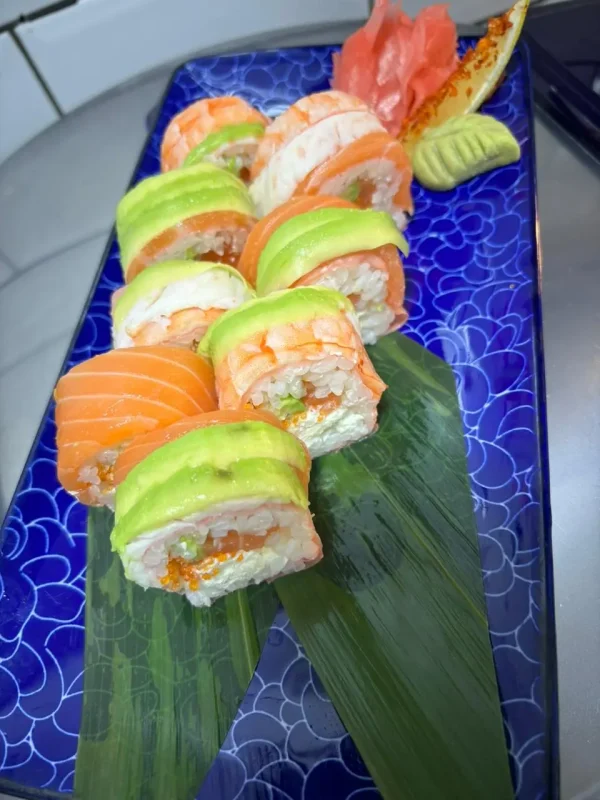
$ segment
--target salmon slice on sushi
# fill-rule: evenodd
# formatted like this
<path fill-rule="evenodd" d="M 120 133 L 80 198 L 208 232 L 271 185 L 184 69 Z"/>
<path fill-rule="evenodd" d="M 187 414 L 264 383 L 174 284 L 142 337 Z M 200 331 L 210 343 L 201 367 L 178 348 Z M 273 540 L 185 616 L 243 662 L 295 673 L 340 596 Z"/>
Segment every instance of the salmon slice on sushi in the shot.
<path fill-rule="evenodd" d="M 158 345 L 107 352 L 74 367 L 59 380 L 54 393 L 56 404 L 55 410 L 58 478 L 63 487 L 83 503 L 89 505 L 111 505 L 114 491 L 114 465 L 121 449 L 139 436 L 173 424 L 184 417 L 215 410 L 217 406 L 213 370 L 206 360 L 184 349 Z"/>
<path fill-rule="evenodd" d="M 209 425 L 203 425 L 157 448 L 131 469 L 116 490 L 115 523 L 110 542 L 123 561 L 126 577 L 145 588 L 154 588 L 183 594 L 194 606 L 208 606 L 224 595 L 252 584 L 268 581 L 313 565 L 322 558 L 322 547 L 310 514 L 307 491 L 310 459 L 305 448 L 294 436 L 270 421 L 240 412 L 238 420 L 225 413 L 221 420 L 217 411 Z"/>
<path fill-rule="evenodd" d="M 227 312 L 211 325 L 199 346 L 199 352 L 210 357 L 214 365 L 219 407 L 230 410 L 247 408 L 271 411 L 280 419 L 288 430 L 302 440 L 314 457 L 339 449 L 368 435 L 376 429 L 378 401 L 386 387 L 375 371 L 361 340 L 358 320 L 351 302 L 337 291 L 321 287 L 302 287 L 282 291 L 249 302 L 235 310 Z"/>
<path fill-rule="evenodd" d="M 282 289 L 300 286 L 324 286 L 339 291 L 351 300 L 355 308 L 364 343 L 373 344 L 382 336 L 402 326 L 408 317 L 404 307 L 405 284 L 404 273 L 398 250 L 408 255 L 407 242 L 387 213 L 368 210 L 361 210 L 347 203 L 348 207 L 318 207 L 287 219 L 267 237 L 255 268 L 257 293 L 262 296 Z M 274 227 L 268 217 L 278 217 L 279 208 L 258 223 L 254 230 Z M 281 206 L 284 216 L 287 208 Z"/>
<path fill-rule="evenodd" d="M 146 268 L 131 283 L 114 293 L 112 306 L 113 340 L 115 348 L 162 344 L 186 347 L 194 351 L 209 325 L 227 310 L 234 308 L 254 297 L 255 293 L 237 270 L 225 264 L 181 260 L 165 262 Z"/>
<path fill-rule="evenodd" d="M 361 208 L 370 208 L 390 213 L 399 230 L 404 230 L 413 211 L 411 188 L 413 172 L 411 163 L 402 144 L 383 130 L 366 135 L 341 148 L 307 175 L 296 187 L 295 194 L 338 194 L 349 198 Z"/>
<path fill-rule="evenodd" d="M 240 257 L 237 268 L 252 286 L 256 286 L 258 263 L 261 254 L 274 232 L 287 221 L 301 214 L 325 208 L 356 208 L 355 204 L 345 199 L 335 196 L 319 195 L 317 196 L 297 196 L 279 206 L 258 221 L 248 236 Z"/>
<path fill-rule="evenodd" d="M 117 235 L 125 281 L 129 282 L 147 267 L 160 262 L 176 259 L 195 259 L 221 262 L 235 266 L 248 234 L 255 222 L 254 207 L 245 185 L 232 173 L 208 163 L 202 163 L 184 170 L 177 170 L 145 179 L 128 192 L 118 204 L 116 218 Z"/>
<path fill-rule="evenodd" d="M 413 209 L 411 191 L 412 167 L 402 145 L 389 134 L 379 120 L 362 101 L 342 92 L 332 90 L 303 97 L 268 126 L 258 148 L 251 172 L 252 182 L 250 191 L 261 216 L 297 194 L 320 194 L 343 196 L 363 207 L 389 212 L 399 229 L 403 229 Z"/>
<path fill-rule="evenodd" d="M 241 98 L 229 96 L 200 99 L 184 109 L 170 121 L 165 131 L 161 145 L 161 168 L 163 172 L 207 161 L 233 172 L 245 181 L 249 178 L 251 164 L 255 156 L 258 144 L 270 120 Z"/>

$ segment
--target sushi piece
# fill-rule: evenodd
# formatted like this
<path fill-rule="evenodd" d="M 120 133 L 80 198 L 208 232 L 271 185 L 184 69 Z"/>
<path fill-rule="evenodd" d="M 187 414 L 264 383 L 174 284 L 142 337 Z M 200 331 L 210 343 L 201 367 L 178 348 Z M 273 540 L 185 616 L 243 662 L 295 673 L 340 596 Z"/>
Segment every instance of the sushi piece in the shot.
<path fill-rule="evenodd" d="M 404 274 L 398 251 L 408 254 L 408 244 L 388 214 L 354 207 L 326 207 L 303 213 L 286 220 L 267 239 L 256 266 L 256 287 L 259 295 L 265 295 L 281 289 L 300 286 L 325 286 L 339 291 L 352 301 L 359 321 L 363 342 L 373 344 L 382 336 L 402 326 L 408 317 L 403 305 L 405 290 Z M 270 217 L 266 217 L 254 229 L 261 228 Z M 271 215 L 277 216 L 278 208 Z"/>
<path fill-rule="evenodd" d="M 304 442 L 313 457 L 341 448 L 368 435 L 376 429 L 378 403 L 385 386 L 374 370 L 360 338 L 359 327 L 352 303 L 337 291 L 320 287 L 304 287 L 281 291 L 252 301 L 223 315 L 210 326 L 199 347 L 199 352 L 212 358 L 220 409 L 251 408 L 270 411 L 283 421 L 285 428 Z"/>
<path fill-rule="evenodd" d="M 412 167 L 403 146 L 387 132 L 379 120 L 361 100 L 336 90 L 305 96 L 268 126 L 260 143 L 251 170 L 252 183 L 250 191 L 260 215 L 264 215 L 293 196 L 325 194 L 345 197 L 362 207 L 389 212 L 399 228 L 403 230 L 413 209 L 411 193 Z"/>
<path fill-rule="evenodd" d="M 254 292 L 238 271 L 227 265 L 209 262 L 183 261 L 170 261 L 149 267 L 140 274 L 130 284 L 114 293 L 112 310 L 114 347 L 119 348 L 143 345 L 166 344 L 182 346 L 195 350 L 210 323 L 217 319 L 224 311 L 236 307 L 254 297 Z"/>
<path fill-rule="evenodd" d="M 148 266 L 164 261 L 181 258 L 221 262 L 235 266 L 248 234 L 255 222 L 254 207 L 244 184 L 232 173 L 208 163 L 202 163 L 184 170 L 177 170 L 143 180 L 127 193 L 118 204 L 116 215 L 117 232 L 125 281 L 129 282 Z"/>
<path fill-rule="evenodd" d="M 296 187 L 295 194 L 336 194 L 346 196 L 362 208 L 371 208 L 389 213 L 400 231 L 404 230 L 413 211 L 411 188 L 413 173 L 411 164 L 403 145 L 386 132 L 374 133 L 364 136 L 339 149 L 332 157 L 324 161 L 304 178 Z"/>
<path fill-rule="evenodd" d="M 212 368 L 203 358 L 184 349 L 158 345 L 106 352 L 75 366 L 59 380 L 54 393 L 56 403 L 55 418 L 57 430 L 57 468 L 59 481 L 66 490 L 87 505 L 111 505 L 114 483 L 114 464 L 121 449 L 139 436 L 174 423 L 184 417 L 215 410 L 217 406 Z"/>
<path fill-rule="evenodd" d="M 205 160 L 232 171 L 243 180 L 248 180 L 250 165 L 254 158 L 258 143 L 270 120 L 241 98 L 229 96 L 202 99 L 190 105 L 172 119 L 167 126 L 161 145 L 161 168 L 164 172 L 184 166 L 190 166 Z"/>
<path fill-rule="evenodd" d="M 273 233 L 284 223 L 293 218 L 309 211 L 315 211 L 321 208 L 356 208 L 355 204 L 342 198 L 324 195 L 302 196 L 295 197 L 278 207 L 258 221 L 250 233 L 240 256 L 237 268 L 251 285 L 256 286 L 258 262 L 261 254 Z"/>
<path fill-rule="evenodd" d="M 165 428 L 161 428 L 136 438 L 119 453 L 114 466 L 114 483 L 117 487 L 135 466 L 156 450 L 169 442 L 173 441 L 194 430 L 213 425 L 255 421 L 264 422 L 284 430 L 284 426 L 278 418 L 270 412 L 247 409 L 239 411 L 218 410 L 184 418 Z M 308 472 L 303 472 L 298 475 L 308 489 Z"/>
<path fill-rule="evenodd" d="M 120 554 L 127 578 L 146 588 L 156 588 L 183 594 L 194 606 L 209 606 L 220 597 L 241 588 L 303 569 L 319 561 L 322 556 L 321 542 L 314 528 L 309 508 L 307 489 L 310 461 L 306 450 L 294 436 L 270 422 L 242 412 L 236 421 L 224 412 L 216 412 L 212 424 L 203 425 L 156 449 L 133 467 L 116 490 L 115 526 L 111 535 L 112 547 Z"/>

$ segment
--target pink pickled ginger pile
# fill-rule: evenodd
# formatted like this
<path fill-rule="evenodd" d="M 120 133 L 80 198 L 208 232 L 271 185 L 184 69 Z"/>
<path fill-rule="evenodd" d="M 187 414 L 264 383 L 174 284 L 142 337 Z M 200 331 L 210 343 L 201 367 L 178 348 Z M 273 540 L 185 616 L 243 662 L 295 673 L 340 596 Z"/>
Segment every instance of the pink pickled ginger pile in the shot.
<path fill-rule="evenodd" d="M 422 9 L 413 20 L 403 12 L 400 5 L 387 0 L 376 0 L 371 17 L 364 26 L 346 40 L 340 53 L 333 56 L 333 72 L 332 87 L 358 97 L 367 103 L 392 135 L 398 135 L 404 121 L 430 96 L 436 93 L 457 66 L 457 29 L 449 15 L 447 5 L 435 5 Z"/>

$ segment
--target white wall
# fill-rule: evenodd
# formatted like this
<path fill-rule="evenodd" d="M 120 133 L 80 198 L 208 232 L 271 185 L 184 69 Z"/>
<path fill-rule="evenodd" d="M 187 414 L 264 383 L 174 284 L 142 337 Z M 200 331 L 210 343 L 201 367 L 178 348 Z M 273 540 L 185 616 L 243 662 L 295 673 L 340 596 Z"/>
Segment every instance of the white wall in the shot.
<path fill-rule="evenodd" d="M 58 115 L 42 89 L 35 75 L 9 33 L 0 34 L 0 163 L 24 143 L 58 119 Z"/>
<path fill-rule="evenodd" d="M 77 5 L 18 26 L 17 32 L 62 109 L 67 112 L 107 90 L 148 70 L 197 52 L 216 48 L 267 32 L 353 20 L 359 21 L 367 18 L 368 0 L 195 0 L 81 0 Z"/>
<path fill-rule="evenodd" d="M 54 0 L 0 0 L 0 25 L 5 25 L 17 21 L 19 17 L 39 11 L 51 5 Z"/>

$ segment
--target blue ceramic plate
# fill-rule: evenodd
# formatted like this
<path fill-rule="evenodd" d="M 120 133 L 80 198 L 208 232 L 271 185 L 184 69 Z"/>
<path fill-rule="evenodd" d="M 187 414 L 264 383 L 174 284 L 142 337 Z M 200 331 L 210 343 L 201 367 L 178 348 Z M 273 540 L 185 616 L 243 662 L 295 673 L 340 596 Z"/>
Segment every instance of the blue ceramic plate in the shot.
<path fill-rule="evenodd" d="M 479 533 L 490 626 L 516 794 L 523 800 L 551 797 L 555 785 L 556 699 L 548 493 L 532 117 L 527 56 L 522 50 L 514 55 L 505 81 L 484 110 L 507 124 L 522 144 L 522 160 L 446 193 L 430 193 L 414 185 L 416 214 L 407 231 L 412 253 L 406 262 L 408 322 L 403 332 L 449 362 L 455 370 Z M 0 569 L 0 788 L 44 798 L 72 790 L 82 700 L 86 511 L 57 485 L 53 403 L 48 408 L 6 522 Z M 368 800 L 380 797 L 282 611 L 270 634 L 256 674 L 220 754 L 197 798 L 288 800 Z M 207 95 L 238 94 L 273 116 L 303 95 L 327 88 L 331 70 L 331 46 L 274 51 L 191 61 L 176 71 L 134 176 L 134 183 L 159 170 L 159 143 L 168 120 L 192 101 Z M 64 369 L 110 348 L 109 299 L 122 280 L 115 239 L 110 242 Z"/>

